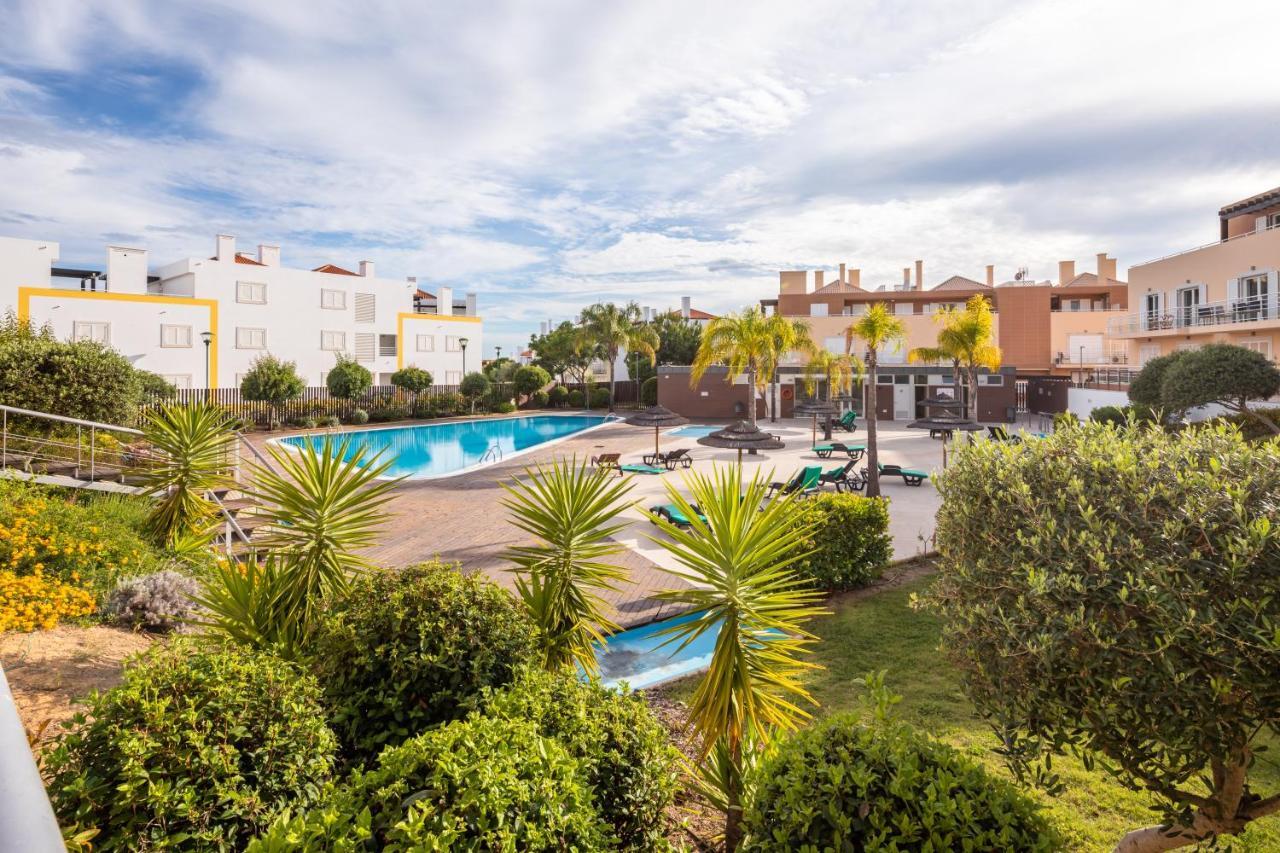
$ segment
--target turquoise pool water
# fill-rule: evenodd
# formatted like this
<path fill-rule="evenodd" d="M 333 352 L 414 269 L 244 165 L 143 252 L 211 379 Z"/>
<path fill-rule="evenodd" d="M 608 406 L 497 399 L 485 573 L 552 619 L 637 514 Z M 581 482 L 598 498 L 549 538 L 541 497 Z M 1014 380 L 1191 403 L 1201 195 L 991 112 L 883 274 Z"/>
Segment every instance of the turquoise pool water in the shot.
<path fill-rule="evenodd" d="M 613 420 L 607 415 L 533 415 L 512 418 L 465 421 L 354 431 L 342 435 L 350 438 L 347 456 L 364 447 L 369 454 L 381 452 L 384 458 L 395 459 L 387 475 L 420 479 L 447 476 L 486 462 L 499 461 L 536 446 L 570 436 Z M 319 449 L 324 439 L 323 433 L 306 436 L 291 436 L 279 440 L 285 444 L 300 448 L 308 443 Z"/>
<path fill-rule="evenodd" d="M 722 428 L 717 426 L 695 425 L 687 425 L 671 431 L 670 435 L 694 437 L 704 437 Z"/>
<path fill-rule="evenodd" d="M 603 685 L 613 687 L 625 682 L 633 689 L 642 689 L 704 670 L 709 666 L 718 630 L 711 630 L 677 653 L 678 641 L 663 645 L 670 637 L 658 635 L 662 630 L 672 625 L 685 623 L 704 617 L 704 612 L 700 611 L 620 632 L 609 637 L 604 648 L 597 646 L 597 657 Z"/>

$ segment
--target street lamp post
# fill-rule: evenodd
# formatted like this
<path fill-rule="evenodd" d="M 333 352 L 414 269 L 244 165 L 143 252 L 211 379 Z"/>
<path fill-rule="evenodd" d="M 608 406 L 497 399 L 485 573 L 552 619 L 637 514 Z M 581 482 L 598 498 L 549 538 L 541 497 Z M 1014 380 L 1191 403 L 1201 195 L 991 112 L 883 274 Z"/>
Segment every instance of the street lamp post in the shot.
<path fill-rule="evenodd" d="M 501 355 L 502 347 L 499 345 L 495 347 L 495 361 L 501 361 Z"/>
<path fill-rule="evenodd" d="M 207 396 L 210 390 L 210 348 L 213 338 L 212 332 L 208 331 L 203 331 L 200 336 L 205 348 L 205 387 Z"/>
<path fill-rule="evenodd" d="M 459 342 L 462 353 L 462 374 L 464 378 L 466 374 L 466 351 L 469 341 L 469 339 L 465 337 L 460 337 Z"/>

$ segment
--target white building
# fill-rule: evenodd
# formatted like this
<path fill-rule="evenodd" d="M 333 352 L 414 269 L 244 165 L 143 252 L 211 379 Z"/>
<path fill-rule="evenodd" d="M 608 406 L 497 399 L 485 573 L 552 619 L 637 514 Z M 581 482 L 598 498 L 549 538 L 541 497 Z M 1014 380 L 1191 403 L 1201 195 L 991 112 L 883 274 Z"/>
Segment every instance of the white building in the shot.
<path fill-rule="evenodd" d="M 209 387 L 236 386 L 255 358 L 266 353 L 294 362 L 307 385 L 321 385 L 339 353 L 353 356 L 373 373 L 375 384 L 389 384 L 392 372 L 409 364 L 429 370 L 439 384 L 457 384 L 466 369 L 479 370 L 484 331 L 474 292 L 457 301 L 450 287 L 438 287 L 434 294 L 422 290 L 415 279 L 397 280 L 376 277 L 373 262 L 362 261 L 357 273 L 329 264 L 310 270 L 281 266 L 279 246 L 259 245 L 255 255 L 237 252 L 234 236 L 219 235 L 213 257 L 186 258 L 149 271 L 146 250 L 109 246 L 105 271 L 58 268 L 59 245 L 53 242 L 0 238 L 0 304 L 40 325 L 49 324 L 60 338 L 92 338 L 112 345 L 140 368 L 154 372 L 181 387 L 204 387 L 207 370 Z M 210 338 L 206 360 L 205 334 Z"/>

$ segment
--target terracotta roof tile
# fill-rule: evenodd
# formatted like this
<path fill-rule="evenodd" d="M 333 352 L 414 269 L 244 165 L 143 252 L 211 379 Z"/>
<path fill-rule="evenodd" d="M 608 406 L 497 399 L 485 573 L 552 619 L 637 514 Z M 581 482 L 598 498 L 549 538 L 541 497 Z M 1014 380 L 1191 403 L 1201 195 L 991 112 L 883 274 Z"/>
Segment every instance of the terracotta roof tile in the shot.
<path fill-rule="evenodd" d="M 958 275 L 953 275 L 930 290 L 936 291 L 961 290 L 981 290 L 990 289 L 989 285 Z"/>
<path fill-rule="evenodd" d="M 836 280 L 814 291 L 814 293 L 857 293 L 866 292 L 864 289 Z"/>
<path fill-rule="evenodd" d="M 359 274 L 332 264 L 328 263 L 315 268 L 311 271 L 332 274 L 336 274 L 352 276 L 356 276 Z"/>
<path fill-rule="evenodd" d="M 434 299 L 435 295 L 421 289 L 417 289 L 414 294 L 415 298 L 420 299 Z"/>
<path fill-rule="evenodd" d="M 690 319 L 707 320 L 716 319 L 716 316 L 704 311 L 691 307 L 689 315 Z"/>

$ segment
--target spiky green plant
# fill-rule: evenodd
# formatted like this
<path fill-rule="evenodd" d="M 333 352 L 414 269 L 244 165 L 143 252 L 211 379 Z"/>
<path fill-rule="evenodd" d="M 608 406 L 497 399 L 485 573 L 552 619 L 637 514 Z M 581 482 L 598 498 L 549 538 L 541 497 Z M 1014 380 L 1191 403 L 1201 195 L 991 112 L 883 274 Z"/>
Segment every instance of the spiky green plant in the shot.
<path fill-rule="evenodd" d="M 189 543 L 193 538 L 207 542 L 214 526 L 217 507 L 208 497 L 211 491 L 229 484 L 229 458 L 233 436 L 229 419 L 222 409 L 206 403 L 191 405 L 169 405 L 145 414 L 143 432 L 154 458 L 142 473 L 144 493 L 155 500 L 146 522 L 147 533 L 167 547 Z"/>
<path fill-rule="evenodd" d="M 328 434 L 319 442 L 309 442 L 293 450 L 270 444 L 267 449 L 274 466 L 253 464 L 251 494 L 262 502 L 269 525 L 262 543 L 286 565 L 291 581 L 285 595 L 289 605 L 303 611 L 301 618 L 312 625 L 324 597 L 344 590 L 350 575 L 372 565 L 358 551 L 374 544 L 388 517 L 385 507 L 398 480 L 384 477 L 393 460 L 368 455 L 364 447 L 351 448 L 349 436 L 337 442 Z"/>
<path fill-rule="evenodd" d="M 297 579 L 292 565 L 271 554 L 260 560 L 252 557 L 242 564 L 222 560 L 204 581 L 193 601 L 201 608 L 191 622 L 203 628 L 208 636 L 265 651 L 270 651 L 287 660 L 298 660 L 306 650 L 314 625 L 306 620 L 306 613 L 292 606 L 292 586 Z"/>
<path fill-rule="evenodd" d="M 515 565 L 516 591 L 537 627 L 544 668 L 555 670 L 575 662 L 591 675 L 599 674 L 594 645 L 618 627 L 609 617 L 610 607 L 601 595 L 626 579 L 626 573 L 607 559 L 625 549 L 609 537 L 626 525 L 613 522 L 624 507 L 624 499 L 631 487 L 630 479 L 614 478 L 608 471 L 577 464 L 576 460 L 563 460 L 551 466 L 526 469 L 527 478 L 503 485 L 509 495 L 502 502 L 510 511 L 512 524 L 536 538 L 535 544 L 514 546 L 504 556 Z"/>
<path fill-rule="evenodd" d="M 715 468 L 710 476 L 692 473 L 685 478 L 690 498 L 686 498 L 674 484 L 667 483 L 668 498 L 692 522 L 685 530 L 660 519 L 665 536 L 652 538 L 675 558 L 681 568 L 665 570 L 691 584 L 687 588 L 659 592 L 659 600 L 692 608 L 699 617 L 669 627 L 663 632 L 679 650 L 709 632 L 716 636 L 712 658 L 690 701 L 689 722 L 697 737 L 704 761 L 715 752 L 718 770 L 710 775 L 724 786 L 726 850 L 733 851 L 740 841 L 743 800 L 742 772 L 753 744 L 765 744 L 776 729 L 791 730 L 811 716 L 799 703 L 814 701 L 802 682 L 802 674 L 818 666 L 801 657 L 817 638 L 803 626 L 822 611 L 817 605 L 821 595 L 791 570 L 794 563 L 808 555 L 795 546 L 810 531 L 792 497 L 765 502 L 769 478 L 757 476 L 744 483 L 740 465 Z"/>

